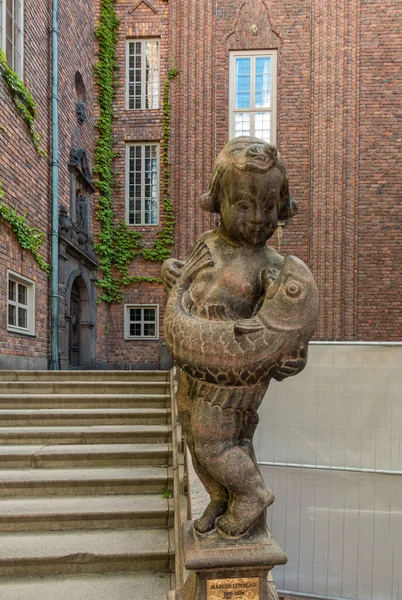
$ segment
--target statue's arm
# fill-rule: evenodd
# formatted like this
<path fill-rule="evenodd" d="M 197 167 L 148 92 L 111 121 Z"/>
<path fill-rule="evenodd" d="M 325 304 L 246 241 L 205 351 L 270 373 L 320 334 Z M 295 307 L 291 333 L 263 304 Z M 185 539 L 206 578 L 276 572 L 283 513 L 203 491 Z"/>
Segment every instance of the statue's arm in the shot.
<path fill-rule="evenodd" d="M 165 291 L 169 293 L 181 275 L 181 270 L 184 265 L 184 262 L 177 259 L 172 258 L 167 260 L 162 264 L 161 271 L 161 276 Z"/>
<path fill-rule="evenodd" d="M 274 377 L 277 381 L 281 381 L 286 378 L 297 374 L 303 370 L 306 365 L 307 361 L 308 349 L 307 344 L 301 346 L 296 350 L 288 357 L 285 357 L 278 366 L 275 373 Z"/>

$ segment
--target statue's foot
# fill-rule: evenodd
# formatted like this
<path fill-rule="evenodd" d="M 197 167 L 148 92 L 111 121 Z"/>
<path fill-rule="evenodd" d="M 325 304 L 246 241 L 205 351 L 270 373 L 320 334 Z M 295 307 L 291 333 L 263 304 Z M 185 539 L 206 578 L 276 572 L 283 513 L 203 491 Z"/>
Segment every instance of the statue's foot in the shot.
<path fill-rule="evenodd" d="M 217 530 L 225 535 L 232 537 L 238 537 L 246 533 L 266 507 L 272 504 L 276 498 L 271 490 L 265 490 L 265 492 L 251 496 L 245 496 L 241 498 L 234 498 L 230 506 L 224 515 L 219 517 L 216 521 L 216 526 Z"/>
<path fill-rule="evenodd" d="M 215 522 L 218 517 L 224 514 L 227 509 L 228 505 L 227 501 L 219 500 L 211 500 L 203 514 L 200 518 L 194 521 L 194 527 L 198 533 L 204 534 L 215 529 Z"/>

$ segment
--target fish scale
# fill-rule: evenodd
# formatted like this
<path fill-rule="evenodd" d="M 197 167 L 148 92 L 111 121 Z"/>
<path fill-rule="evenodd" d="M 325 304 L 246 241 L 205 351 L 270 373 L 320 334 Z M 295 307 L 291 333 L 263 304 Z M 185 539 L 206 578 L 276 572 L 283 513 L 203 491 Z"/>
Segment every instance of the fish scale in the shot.
<path fill-rule="evenodd" d="M 259 311 L 253 318 L 234 321 L 207 321 L 189 313 L 184 306 L 183 297 L 190 288 L 192 280 L 185 272 L 171 292 L 165 314 L 165 335 L 168 348 L 180 367 L 191 376 L 216 385 L 245 386 L 267 382 L 272 378 L 278 365 L 283 361 L 291 357 L 292 352 L 303 346 L 306 347 L 314 332 L 318 314 L 318 291 L 314 278 L 307 266 L 299 259 L 289 255 L 284 261 L 282 269 L 276 281 L 272 284 L 262 273 L 265 284 L 265 295 Z"/>

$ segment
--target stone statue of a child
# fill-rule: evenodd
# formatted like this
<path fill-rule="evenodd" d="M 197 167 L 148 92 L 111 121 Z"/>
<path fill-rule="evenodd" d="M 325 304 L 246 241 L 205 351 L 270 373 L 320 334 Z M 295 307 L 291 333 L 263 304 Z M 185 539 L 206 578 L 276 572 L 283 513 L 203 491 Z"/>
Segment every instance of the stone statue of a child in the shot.
<path fill-rule="evenodd" d="M 297 207 L 289 193 L 286 168 L 275 147 L 256 138 L 238 137 L 227 143 L 217 158 L 208 192 L 201 197 L 201 208 L 220 214 L 220 222 L 216 229 L 203 234 L 185 262 L 172 259 L 167 260 L 162 267 L 162 275 L 166 291 L 170 294 L 183 275 L 187 265 L 196 265 L 186 299 L 188 313 L 215 323 L 253 318 L 261 304 L 264 292 L 261 274 L 267 273 L 272 281 L 277 280 L 285 259 L 265 243 L 275 232 L 279 220 L 286 221 L 294 215 Z M 258 420 L 257 411 L 268 386 L 269 380 L 249 386 L 233 387 L 228 380 L 222 385 L 200 380 L 179 368 L 177 399 L 178 412 L 192 457 L 195 470 L 210 496 L 210 502 L 201 518 L 195 521 L 194 528 L 204 535 L 215 528 L 222 534 L 233 537 L 242 536 L 274 500 L 274 495 L 265 485 L 257 464 L 252 444 L 252 439 Z M 304 368 L 307 358 L 307 344 L 303 344 L 281 360 L 271 377 L 279 380 L 297 373 Z M 203 261 L 203 255 L 210 258 Z"/>

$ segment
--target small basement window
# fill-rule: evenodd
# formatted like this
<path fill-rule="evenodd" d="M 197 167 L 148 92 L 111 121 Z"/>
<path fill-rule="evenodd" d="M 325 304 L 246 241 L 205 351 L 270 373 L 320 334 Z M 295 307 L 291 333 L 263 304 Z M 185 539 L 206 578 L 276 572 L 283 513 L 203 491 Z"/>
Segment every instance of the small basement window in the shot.
<path fill-rule="evenodd" d="M 159 339 L 159 324 L 158 305 L 125 305 L 125 339 L 129 340 L 132 339 Z"/>

